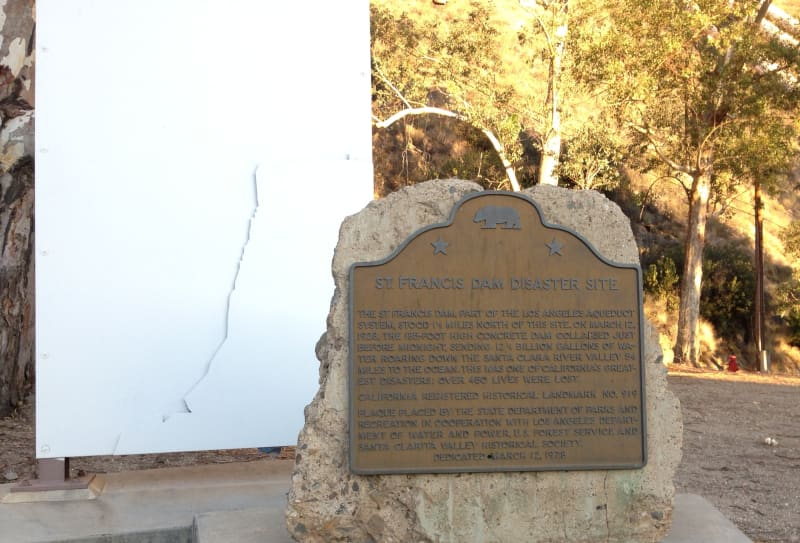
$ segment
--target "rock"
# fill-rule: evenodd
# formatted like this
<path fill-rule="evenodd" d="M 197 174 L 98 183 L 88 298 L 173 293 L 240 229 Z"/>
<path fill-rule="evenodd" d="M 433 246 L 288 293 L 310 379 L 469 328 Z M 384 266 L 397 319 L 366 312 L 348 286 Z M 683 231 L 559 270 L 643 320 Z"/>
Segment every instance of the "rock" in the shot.
<path fill-rule="evenodd" d="M 14 481 L 18 479 L 18 474 L 12 469 L 7 469 L 3 474 L 4 479 L 7 481 Z"/>
<path fill-rule="evenodd" d="M 357 475 L 350 472 L 348 454 L 348 272 L 352 263 L 383 259 L 419 228 L 447 220 L 455 203 L 469 193 L 483 190 L 476 184 L 456 179 L 417 184 L 374 202 L 343 222 L 333 262 L 335 288 L 327 330 L 317 347 L 320 364 L 320 389 L 305 411 L 306 423 L 299 437 L 297 457 L 286 516 L 288 531 L 299 542 L 373 541 L 378 542 L 473 542 L 487 543 L 513 541 L 638 542 L 662 540 L 670 526 L 674 491 L 672 480 L 681 456 L 682 426 L 679 402 L 668 389 L 656 328 L 646 323 L 644 331 L 648 464 L 637 470 L 610 470 L 379 475 Z M 607 259 L 622 263 L 638 263 L 638 253 L 628 220 L 615 204 L 596 192 L 539 186 L 523 191 L 537 202 L 547 222 L 563 225 L 579 233 Z"/>

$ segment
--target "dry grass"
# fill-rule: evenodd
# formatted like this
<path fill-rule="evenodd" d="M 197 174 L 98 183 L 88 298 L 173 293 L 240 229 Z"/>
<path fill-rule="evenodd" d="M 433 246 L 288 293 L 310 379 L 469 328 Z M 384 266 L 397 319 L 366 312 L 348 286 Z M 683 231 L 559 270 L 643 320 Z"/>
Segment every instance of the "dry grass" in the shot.
<path fill-rule="evenodd" d="M 667 367 L 669 375 L 679 375 L 683 377 L 690 378 L 731 382 L 743 382 L 800 387 L 800 376 L 787 375 L 783 374 L 779 375 L 770 375 L 742 370 L 735 373 L 724 371 L 716 372 L 712 372 L 702 369 L 673 364 Z"/>

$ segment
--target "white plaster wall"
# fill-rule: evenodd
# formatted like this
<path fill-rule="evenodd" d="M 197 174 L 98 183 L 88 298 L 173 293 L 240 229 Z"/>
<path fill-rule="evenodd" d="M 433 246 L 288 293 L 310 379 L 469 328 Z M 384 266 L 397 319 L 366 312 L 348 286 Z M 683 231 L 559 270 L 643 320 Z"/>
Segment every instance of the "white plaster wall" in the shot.
<path fill-rule="evenodd" d="M 330 264 L 341 218 L 359 209 L 372 198 L 368 1 L 254 2 L 250 0 L 39 0 L 37 4 L 36 217 L 37 243 L 37 454 L 39 458 L 246 447 L 293 444 L 303 423 L 303 410 L 318 388 L 314 345 L 323 331 L 333 288 Z"/>

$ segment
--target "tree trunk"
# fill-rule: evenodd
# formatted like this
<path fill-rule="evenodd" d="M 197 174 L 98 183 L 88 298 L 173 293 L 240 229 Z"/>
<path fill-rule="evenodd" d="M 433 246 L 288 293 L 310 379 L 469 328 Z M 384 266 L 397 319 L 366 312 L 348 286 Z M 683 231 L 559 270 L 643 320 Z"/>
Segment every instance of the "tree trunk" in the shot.
<path fill-rule="evenodd" d="M 561 55 L 563 54 L 563 41 L 557 45 L 556 53 L 550 60 L 548 95 L 549 125 L 545 133 L 542 149 L 539 172 L 539 184 L 558 185 L 558 176 L 557 171 L 560 161 L 561 139 L 561 121 L 560 114 L 558 77 L 560 76 Z"/>
<path fill-rule="evenodd" d="M 6 415 L 24 399 L 32 386 L 34 370 L 34 273 L 33 258 L 34 236 L 33 227 L 34 173 L 32 160 L 26 160 L 4 177 L 2 197 L 0 202 L 0 315 L 2 322 L 0 329 L 0 416 Z"/>
<path fill-rule="evenodd" d="M 0 110 L 0 416 L 6 415 L 23 400 L 32 387 L 34 376 L 34 274 L 33 259 L 34 237 L 34 172 L 33 159 L 34 53 L 34 0 L 7 0 L 0 3 Z"/>
<path fill-rule="evenodd" d="M 554 29 L 552 35 L 548 33 L 549 62 L 548 79 L 548 90 L 546 101 L 549 117 L 548 125 L 543 138 L 539 172 L 539 184 L 558 185 L 557 169 L 560 162 L 561 141 L 560 92 L 560 81 L 568 27 L 568 0 L 558 0 L 551 5 Z"/>
<path fill-rule="evenodd" d="M 556 170 L 560 161 L 560 153 L 561 141 L 560 132 L 549 132 L 544 142 L 541 156 L 539 172 L 539 184 L 554 185 L 558 185 L 558 176 Z"/>
<path fill-rule="evenodd" d="M 677 363 L 689 363 L 697 366 L 699 351 L 699 318 L 702 281 L 702 261 L 705 242 L 705 232 L 708 213 L 708 203 L 710 192 L 710 180 L 705 176 L 699 175 L 693 179 L 690 193 L 689 212 L 689 220 L 685 245 L 685 259 L 681 283 L 678 328 L 675 349 L 675 358 Z"/>

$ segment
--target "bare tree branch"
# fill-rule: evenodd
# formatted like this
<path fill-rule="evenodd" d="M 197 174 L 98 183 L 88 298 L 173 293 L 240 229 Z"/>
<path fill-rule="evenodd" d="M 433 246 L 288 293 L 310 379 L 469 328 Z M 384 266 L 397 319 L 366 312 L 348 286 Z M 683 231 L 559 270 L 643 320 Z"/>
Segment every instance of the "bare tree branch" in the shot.
<path fill-rule="evenodd" d="M 389 86 L 390 89 L 394 92 L 407 108 L 411 108 L 413 107 L 407 100 L 401 92 L 397 89 L 383 72 L 380 68 L 377 63 L 374 63 L 374 67 L 375 71 L 382 81 Z"/>
<path fill-rule="evenodd" d="M 545 36 L 546 42 L 550 56 L 554 55 L 555 51 L 553 45 L 553 41 L 549 32 L 540 16 L 537 14 L 533 14 L 533 16 L 539 24 Z"/>
<path fill-rule="evenodd" d="M 639 126 L 632 123 L 627 123 L 630 128 L 646 137 L 650 145 L 659 158 L 661 160 L 674 170 L 684 173 L 688 175 L 692 175 L 692 171 L 690 167 L 677 163 L 662 152 L 654 138 L 651 132 L 648 128 Z"/>
<path fill-rule="evenodd" d="M 489 139 L 502 162 L 513 191 L 518 192 L 521 190 L 520 186 L 515 174 L 513 167 L 506 157 L 501 143 L 492 132 L 486 129 L 482 129 L 485 136 Z"/>
<path fill-rule="evenodd" d="M 767 14 L 772 3 L 772 0 L 763 0 L 760 6 L 756 16 L 755 23 L 756 25 L 760 25 L 767 15 Z"/>
<path fill-rule="evenodd" d="M 376 122 L 376 127 L 381 128 L 387 128 L 399 120 L 409 116 L 424 115 L 429 114 L 442 116 L 467 121 L 465 117 L 452 111 L 437 107 L 425 106 L 427 107 L 410 108 L 399 111 L 383 121 Z"/>

